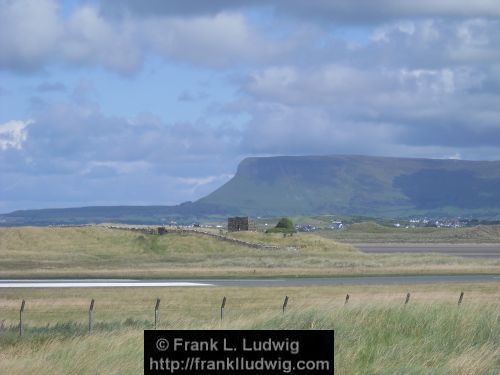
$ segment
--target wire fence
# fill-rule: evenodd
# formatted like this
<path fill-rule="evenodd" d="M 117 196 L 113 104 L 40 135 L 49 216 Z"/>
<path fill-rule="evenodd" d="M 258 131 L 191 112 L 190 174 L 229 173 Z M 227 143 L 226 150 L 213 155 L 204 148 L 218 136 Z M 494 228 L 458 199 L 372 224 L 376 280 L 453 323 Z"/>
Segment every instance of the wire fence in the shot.
<path fill-rule="evenodd" d="M 42 309 L 35 307 L 31 312 L 29 301 L 23 299 L 20 303 L 18 313 L 18 322 L 8 325 L 6 319 L 0 316 L 0 336 L 11 330 L 17 329 L 19 337 L 25 335 L 26 329 L 26 313 L 30 314 L 32 320 L 35 314 L 40 314 L 45 320 L 53 323 L 49 323 L 44 326 L 39 323 L 29 326 L 29 332 L 35 333 L 51 329 L 56 330 L 65 330 L 82 331 L 83 315 L 87 315 L 86 332 L 90 335 L 96 327 L 100 330 L 106 330 L 116 328 L 116 324 L 128 326 L 141 327 L 148 329 L 157 329 L 160 325 L 160 317 L 163 313 L 168 318 L 174 316 L 179 316 L 179 312 L 183 312 L 188 316 L 190 312 L 200 317 L 199 313 L 202 309 L 205 314 L 201 314 L 201 320 L 213 321 L 218 317 L 222 323 L 227 318 L 226 311 L 227 307 L 236 312 L 241 316 L 248 315 L 244 303 L 240 301 L 231 306 L 227 297 L 223 296 L 218 307 L 212 303 L 208 305 L 199 303 L 189 305 L 189 309 L 183 309 L 177 304 L 168 304 L 162 307 L 161 298 L 156 298 L 149 308 L 145 306 L 127 306 L 126 311 L 118 311 L 110 305 L 103 306 L 104 313 L 100 317 L 100 321 L 95 322 L 95 313 L 99 308 L 99 300 L 90 299 L 88 306 L 85 310 L 80 306 L 69 309 L 66 305 L 63 313 L 60 308 L 52 310 Z M 291 298 L 286 294 L 280 304 L 273 303 L 274 307 L 262 305 L 258 307 L 253 306 L 252 310 L 254 315 L 260 312 L 280 311 L 284 316 L 288 311 Z M 412 296 L 409 291 L 400 301 L 401 306 L 405 307 L 411 304 Z M 459 307 L 464 301 L 465 291 L 461 291 L 454 303 Z M 352 296 L 346 293 L 343 306 L 353 304 Z M 298 307 L 308 307 L 307 301 L 303 301 Z M 63 317 L 70 318 L 64 322 L 60 322 Z M 147 315 L 152 316 L 151 320 L 146 319 Z M 393 299 L 392 303 L 398 301 Z"/>

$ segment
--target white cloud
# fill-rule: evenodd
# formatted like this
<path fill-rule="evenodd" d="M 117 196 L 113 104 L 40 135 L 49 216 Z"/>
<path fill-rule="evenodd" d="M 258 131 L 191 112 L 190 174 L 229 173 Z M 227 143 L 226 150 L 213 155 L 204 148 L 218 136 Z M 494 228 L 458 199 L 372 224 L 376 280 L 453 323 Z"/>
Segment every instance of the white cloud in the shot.
<path fill-rule="evenodd" d="M 196 187 L 204 185 L 209 184 L 217 180 L 224 179 L 228 180 L 229 179 L 233 177 L 233 175 L 229 174 L 223 174 L 221 175 L 214 176 L 192 177 L 180 177 L 176 180 L 180 182 L 180 183 L 192 186 L 196 186 Z"/>
<path fill-rule="evenodd" d="M 212 159 L 216 172 L 221 172 L 217 164 L 225 152 L 232 153 L 236 148 L 235 135 L 205 124 L 178 123 L 169 124 L 153 116 L 142 115 L 133 119 L 105 116 L 98 106 L 67 103 L 60 103 L 48 106 L 37 114 L 35 121 L 11 121 L 0 125 L 0 146 L 2 150 L 11 149 L 17 150 L 15 154 L 0 155 L 0 171 L 15 170 L 31 174 L 42 174 L 46 173 L 59 174 L 77 173 L 82 175 L 107 170 L 119 174 L 128 174 L 152 172 L 174 176 L 184 177 L 189 168 L 199 166 L 201 160 Z M 208 171 L 204 170 L 202 175 L 206 175 Z"/>
<path fill-rule="evenodd" d="M 173 204 L 202 197 L 215 189 L 231 177 L 228 173 L 234 170 L 239 158 L 234 156 L 237 145 L 232 134 L 227 134 L 206 124 L 169 124 L 151 115 L 142 115 L 133 119 L 105 116 L 97 107 L 77 105 L 73 103 L 47 105 L 32 121 L 11 121 L 0 125 L 0 181 L 11 181 L 7 189 L 2 190 L 2 198 L 11 208 L 100 204 Z"/>
<path fill-rule="evenodd" d="M 59 41 L 62 57 L 68 61 L 85 64 L 99 64 L 122 73 L 135 72 L 142 63 L 143 53 L 139 38 L 137 24 L 127 18 L 117 22 L 113 23 L 103 18 L 95 7 L 89 6 L 84 6 L 77 9 L 65 23 L 65 36 Z"/>
<path fill-rule="evenodd" d="M 420 21 L 388 28 L 383 43 L 373 41 L 350 55 L 347 63 L 329 62 L 319 59 L 308 64 L 290 64 L 254 69 L 242 83 L 243 98 L 236 101 L 232 108 L 247 113 L 252 117 L 243 140 L 244 151 L 264 154 L 289 153 L 350 153 L 398 155 L 414 156 L 428 150 L 432 156 L 455 154 L 484 156 L 489 149 L 491 159 L 498 155 L 498 150 L 491 152 L 500 145 L 500 112 L 495 104 L 500 96 L 500 82 L 497 68 L 500 64 L 500 55 L 495 58 L 496 64 L 490 64 L 491 55 L 480 63 L 460 60 L 452 52 L 471 44 L 496 54 L 493 30 L 498 28 L 497 22 L 441 22 L 431 23 Z M 457 31 L 465 25 L 479 29 L 474 31 L 479 36 L 488 31 L 489 38 L 476 43 L 463 43 Z M 331 55 L 332 60 L 342 61 L 346 54 Z"/>
<path fill-rule="evenodd" d="M 142 37 L 146 44 L 154 51 L 167 60 L 174 60 L 193 64 L 219 68 L 242 64 L 246 65 L 270 60 L 286 52 L 292 47 L 287 43 L 281 43 L 266 37 L 253 27 L 243 15 L 236 13 L 221 13 L 210 16 L 200 16 L 188 18 L 157 17 L 140 21 Z"/>
<path fill-rule="evenodd" d="M 414 22 L 408 21 L 403 22 L 399 22 L 392 24 L 382 26 L 375 29 L 372 34 L 372 40 L 376 42 L 388 42 L 390 38 L 390 34 L 397 33 L 401 33 L 406 34 L 412 36 L 415 32 L 415 26 Z"/>
<path fill-rule="evenodd" d="M 211 15 L 230 10 L 240 10 L 253 7 L 266 7 L 281 15 L 290 15 L 297 18 L 306 19 L 316 22 L 323 20 L 331 22 L 383 22 L 400 18 L 417 17 L 448 17 L 452 18 L 467 17 L 500 17 L 500 4 L 495 0 L 421 0 L 417 1 L 409 0 L 311 0 L 237 0 L 216 0 L 206 1 L 192 0 L 174 1 L 152 0 L 148 1 L 132 0 L 120 0 L 122 1 L 103 2 L 102 6 L 106 13 L 114 15 L 132 13 L 144 16 L 161 14 L 166 15 L 182 15 L 186 16 L 201 15 Z"/>
<path fill-rule="evenodd" d="M 73 203 L 92 199 L 94 191 L 103 202 L 137 202 L 142 198 L 171 203 L 200 196 L 226 181 L 242 155 L 349 153 L 429 157 L 498 158 L 500 154 L 500 48 L 500 2 L 491 0 L 402 1 L 398 0 L 238 1 L 165 1 L 73 2 L 72 8 L 59 9 L 56 0 L 0 0 L 0 69 L 16 70 L 0 88 L 0 95 L 22 95 L 9 85 L 26 70 L 43 69 L 56 63 L 63 77 L 43 77 L 51 81 L 37 87 L 38 95 L 66 88 L 72 102 L 51 104 L 49 94 L 33 116 L 36 121 L 10 121 L 0 125 L 0 180 L 19 181 L 6 199 L 35 199 L 56 202 L 61 195 Z M 192 108 L 210 105 L 211 115 L 224 123 L 183 123 L 175 120 L 176 110 L 169 111 L 169 81 L 139 86 L 165 89 L 163 113 L 173 117 L 167 122 L 149 113 L 133 119 L 109 116 L 94 102 L 100 98 L 81 72 L 67 66 L 102 67 L 108 72 L 97 71 L 96 76 L 104 77 L 111 71 L 126 75 L 136 73 L 150 56 L 167 64 L 188 64 L 186 71 L 202 67 L 203 72 L 223 80 L 224 90 L 234 94 L 232 102 L 212 104 L 196 91 L 182 93 L 178 100 L 199 100 Z M 68 82 L 83 82 L 72 94 Z M 215 84 L 202 92 L 214 90 L 216 98 L 219 88 Z M 228 108 L 228 113 L 216 113 L 219 108 Z M 131 79 L 142 80 L 146 74 Z"/>
<path fill-rule="evenodd" d="M 111 171 L 114 173 L 125 174 L 130 174 L 149 171 L 151 168 L 151 163 L 144 161 L 128 161 L 124 162 L 118 161 L 89 161 L 79 173 L 86 176 L 94 173 L 96 170 Z"/>
<path fill-rule="evenodd" d="M 212 67 L 226 67 L 232 64 L 265 61 L 284 52 L 291 47 L 286 43 L 273 41 L 257 31 L 242 14 L 221 12 L 220 14 L 189 17 L 162 16 L 143 18 L 132 15 L 116 18 L 105 17 L 96 5 L 87 4 L 78 6 L 67 16 L 60 16 L 56 0 L 0 0 L 0 68 L 16 70 L 41 68 L 51 63 L 61 62 L 79 65 L 99 65 L 122 74 L 135 73 L 141 66 L 148 53 L 161 56 L 167 61 L 171 60 Z"/>
<path fill-rule="evenodd" d="M 233 174 L 222 173 L 224 174 L 196 177 L 179 177 L 175 179 L 175 182 L 180 184 L 182 186 L 182 190 L 186 195 L 195 196 L 203 196 L 200 192 L 206 194 L 214 190 L 232 178 Z"/>
<path fill-rule="evenodd" d="M 56 43 L 62 32 L 62 25 L 57 13 L 58 9 L 57 4 L 54 0 L 0 0 L 0 67 L 9 67 L 15 69 L 30 69 L 37 68 L 47 62 L 56 51 Z"/>
<path fill-rule="evenodd" d="M 184 11 L 176 12 L 173 6 L 166 6 L 167 12 L 150 14 L 141 10 L 165 7 L 157 2 L 140 6 L 140 11 L 131 3 L 129 11 L 111 15 L 106 12 L 107 4 L 85 3 L 77 5 L 69 14 L 62 15 L 55 0 L 0 0 L 0 68 L 13 70 L 39 69 L 55 62 L 88 66 L 101 66 L 122 74 L 135 73 L 149 55 L 159 56 L 168 62 L 172 61 L 213 68 L 231 68 L 254 65 L 281 64 L 285 61 L 332 61 L 360 50 L 363 44 L 348 42 L 343 45 L 330 43 L 332 30 L 345 24 L 358 25 L 363 19 L 372 29 L 376 25 L 369 44 L 374 58 L 381 59 L 385 56 L 385 63 L 399 64 L 403 58 L 407 63 L 418 52 L 428 54 L 412 63 L 431 62 L 448 57 L 460 62 L 497 59 L 498 29 L 496 18 L 500 17 L 500 5 L 491 1 L 443 1 L 437 5 L 430 1 L 406 2 L 383 0 L 368 3 L 356 1 L 319 1 L 312 4 L 303 0 L 291 0 L 285 8 L 280 2 L 262 1 L 275 10 L 272 26 L 268 23 L 253 20 L 237 6 L 225 1 L 201 7 L 204 11 L 197 11 L 194 3 L 181 7 Z M 318 21 L 323 18 L 331 21 L 338 20 L 343 22 L 327 25 Z M 373 13 L 378 21 L 371 25 L 370 17 Z M 442 20 L 442 16 L 455 16 L 451 21 Z M 242 3 L 247 7 L 257 6 L 255 2 Z M 283 14 L 295 14 L 290 21 Z M 409 48 L 416 52 L 405 53 Z M 439 44 L 442 50 L 434 49 Z"/>
<path fill-rule="evenodd" d="M 1 124 L 0 125 L 0 150 L 6 150 L 10 148 L 20 150 L 22 149 L 23 145 L 27 138 L 27 126 L 35 122 L 32 120 L 23 121 L 21 120 L 14 120 Z"/>

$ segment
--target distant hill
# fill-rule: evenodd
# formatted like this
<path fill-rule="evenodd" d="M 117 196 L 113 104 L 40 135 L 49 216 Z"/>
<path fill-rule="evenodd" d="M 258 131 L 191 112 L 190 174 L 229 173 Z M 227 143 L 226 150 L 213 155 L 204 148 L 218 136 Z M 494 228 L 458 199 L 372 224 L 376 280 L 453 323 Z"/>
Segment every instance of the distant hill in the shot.
<path fill-rule="evenodd" d="M 197 203 L 210 204 L 259 215 L 336 213 L 354 215 L 387 216 L 407 216 L 412 214 L 447 215 L 468 215 L 494 217 L 500 215 L 500 161 L 474 161 L 356 156 L 342 156 L 314 156 L 247 158 L 241 162 L 233 179 Z"/>
<path fill-rule="evenodd" d="M 247 158 L 241 162 L 235 175 L 231 180 L 209 195 L 195 202 L 189 202 L 176 206 L 131 206 L 97 207 L 18 211 L 0 216 L 0 225 L 22 225 L 71 224 L 95 222 L 156 223 L 175 221 L 184 223 L 206 218 L 237 214 L 259 216 L 335 214 L 388 217 L 417 215 L 444 216 L 469 216 L 485 218 L 500 218 L 500 161 L 473 161 L 336 155 L 338 156 L 312 156 Z"/>
<path fill-rule="evenodd" d="M 208 204 L 187 202 L 180 205 L 174 206 L 103 206 L 70 208 L 48 209 L 26 210 L 15 211 L 11 213 L 0 215 L 0 226 L 38 225 L 69 225 L 95 223 L 107 223 L 154 224 L 167 224 L 173 222 L 181 224 L 191 224 L 202 218 L 204 219 L 228 214 L 224 208 L 215 206 Z"/>

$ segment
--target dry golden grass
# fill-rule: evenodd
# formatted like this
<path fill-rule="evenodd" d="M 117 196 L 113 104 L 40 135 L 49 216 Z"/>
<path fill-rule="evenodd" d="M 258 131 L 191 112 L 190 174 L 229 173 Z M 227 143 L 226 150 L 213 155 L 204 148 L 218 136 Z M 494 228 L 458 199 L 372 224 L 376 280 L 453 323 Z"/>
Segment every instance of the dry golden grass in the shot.
<path fill-rule="evenodd" d="M 347 245 L 313 234 L 301 233 L 285 238 L 280 234 L 246 233 L 236 233 L 231 235 L 247 241 L 297 247 L 298 251 L 252 249 L 224 242 L 205 236 L 189 234 L 145 235 L 129 231 L 109 229 L 101 226 L 68 228 L 53 227 L 35 228 L 30 227 L 10 228 L 0 228 L 0 253 L 2 257 L 0 264 L 0 278 L 59 277 L 228 277 L 280 276 L 386 274 L 473 273 L 500 273 L 500 259 L 473 259 L 434 254 L 364 254 Z"/>
<path fill-rule="evenodd" d="M 91 299 L 95 299 L 95 321 L 124 320 L 128 318 L 151 321 L 156 298 L 161 298 L 161 313 L 163 325 L 181 319 L 194 319 L 205 322 L 211 322 L 218 319 L 220 303 L 223 296 L 227 297 L 226 317 L 246 316 L 250 313 L 265 313 L 280 310 L 285 294 L 290 297 L 289 305 L 291 309 L 312 306 L 320 308 L 331 309 L 343 306 L 346 293 L 350 295 L 349 306 L 362 306 L 388 303 L 403 304 L 407 292 L 411 293 L 411 304 L 427 304 L 438 303 L 456 305 L 460 292 L 465 291 L 463 304 L 484 304 L 500 301 L 500 281 L 490 283 L 450 283 L 403 285 L 343 285 L 306 287 L 302 286 L 284 287 L 181 287 L 167 288 L 163 287 L 109 288 L 15 289 L 0 289 L 0 320 L 5 319 L 7 324 L 13 325 L 17 324 L 19 307 L 22 299 L 26 300 L 25 320 L 28 325 L 37 326 L 44 326 L 62 321 L 86 322 L 88 306 Z"/>
<path fill-rule="evenodd" d="M 142 328 L 151 327 L 155 297 L 160 297 L 161 329 L 336 329 L 335 357 L 336 374 L 495 374 L 500 368 L 500 283 L 477 283 L 471 284 L 424 284 L 408 286 L 350 286 L 241 288 L 235 287 L 89 289 L 30 289 L 4 290 L 0 296 L 0 317 L 8 317 L 9 331 L 0 338 L 0 369 L 7 374 L 142 374 L 143 353 Z M 20 339 L 16 337 L 15 327 L 20 298 L 26 298 L 26 336 Z M 86 334 L 86 311 L 91 297 L 96 299 L 95 315 L 96 327 L 94 334 Z M 227 296 L 225 319 L 221 324 L 219 318 L 219 307 L 223 295 Z M 280 312 L 284 295 L 291 297 L 285 316 Z M 458 308 L 457 299 L 461 290 L 465 291 L 464 303 Z M 404 307 L 404 300 L 407 290 L 412 293 L 410 303 Z M 349 303 L 344 306 L 344 298 L 347 291 L 351 297 Z M 56 326 L 63 322 L 75 322 L 68 326 Z"/>

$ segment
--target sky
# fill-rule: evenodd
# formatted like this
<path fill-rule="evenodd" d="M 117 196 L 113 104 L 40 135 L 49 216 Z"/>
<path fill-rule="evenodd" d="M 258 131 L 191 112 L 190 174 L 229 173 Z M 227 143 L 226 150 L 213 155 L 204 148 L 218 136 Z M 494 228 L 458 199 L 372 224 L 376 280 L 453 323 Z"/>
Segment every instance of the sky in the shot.
<path fill-rule="evenodd" d="M 286 0 L 211 0 L 132 0 L 110 1 L 84 0 L 0 0 L 0 214 L 20 209 L 105 205 L 172 205 L 201 198 L 232 178 L 242 158 L 254 156 L 352 154 L 482 160 L 500 160 L 500 2 L 496 0 Z"/>

